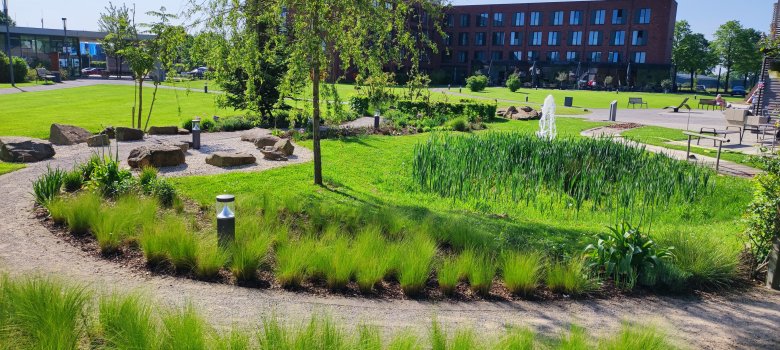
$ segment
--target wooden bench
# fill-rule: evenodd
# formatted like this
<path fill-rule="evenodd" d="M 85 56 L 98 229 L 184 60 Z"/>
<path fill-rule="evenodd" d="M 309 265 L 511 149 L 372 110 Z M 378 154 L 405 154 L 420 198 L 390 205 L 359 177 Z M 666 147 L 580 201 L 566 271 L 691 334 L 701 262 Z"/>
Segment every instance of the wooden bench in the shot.
<path fill-rule="evenodd" d="M 44 82 L 51 81 L 53 81 L 57 77 L 54 75 L 46 69 L 44 68 L 37 68 L 36 71 L 38 77 L 44 80 Z"/>
<path fill-rule="evenodd" d="M 699 133 L 696 133 L 685 131 L 684 130 L 683 134 L 688 136 L 686 159 L 687 161 L 690 157 L 691 143 L 692 138 L 696 137 L 699 139 L 704 138 L 713 140 L 714 142 L 718 142 L 718 149 L 715 169 L 717 173 L 719 166 L 719 162 L 721 157 L 721 153 L 722 147 L 723 142 L 730 142 L 730 140 L 722 137 L 707 135 Z"/>
<path fill-rule="evenodd" d="M 629 97 L 627 107 L 632 106 L 630 107 L 635 108 L 635 105 L 640 105 L 640 109 L 643 105 L 645 107 L 643 108 L 648 108 L 648 103 L 643 101 L 643 99 L 641 98 Z"/>
<path fill-rule="evenodd" d="M 700 99 L 698 103 L 698 108 L 703 109 L 710 109 L 711 106 L 714 109 L 717 105 L 715 100 L 713 99 Z"/>

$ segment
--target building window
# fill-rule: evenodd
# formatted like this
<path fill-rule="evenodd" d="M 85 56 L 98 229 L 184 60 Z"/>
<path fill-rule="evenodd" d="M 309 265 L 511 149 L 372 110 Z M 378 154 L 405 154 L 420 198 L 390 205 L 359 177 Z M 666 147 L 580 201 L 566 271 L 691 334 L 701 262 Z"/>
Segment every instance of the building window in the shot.
<path fill-rule="evenodd" d="M 646 52 L 635 52 L 633 61 L 636 63 L 645 63 L 646 57 Z"/>
<path fill-rule="evenodd" d="M 524 26 L 525 19 L 524 12 L 518 12 L 513 14 L 513 26 L 517 27 Z"/>
<path fill-rule="evenodd" d="M 597 62 L 595 63 L 601 62 L 602 52 L 598 52 L 591 52 L 590 55 L 589 61 L 592 62 Z"/>
<path fill-rule="evenodd" d="M 474 60 L 484 62 L 485 60 L 485 55 L 484 51 L 475 51 L 474 54 Z"/>
<path fill-rule="evenodd" d="M 486 37 L 486 33 L 484 32 L 477 32 L 479 33 L 475 33 L 475 45 L 478 46 L 483 46 L 485 45 Z"/>
<path fill-rule="evenodd" d="M 556 46 L 559 45 L 559 32 L 548 32 L 548 45 L 552 46 Z"/>
<path fill-rule="evenodd" d="M 643 46 L 647 44 L 647 38 L 646 31 L 642 30 L 636 30 L 632 32 L 632 45 L 637 46 Z"/>
<path fill-rule="evenodd" d="M 614 9 L 612 12 L 612 24 L 619 25 L 625 24 L 625 20 L 624 11 L 623 9 Z"/>
<path fill-rule="evenodd" d="M 500 27 L 504 25 L 503 18 L 503 13 L 494 13 L 493 18 L 493 26 Z"/>
<path fill-rule="evenodd" d="M 446 33 L 444 38 L 444 42 L 445 46 L 452 46 L 452 38 L 453 34 L 451 33 Z"/>
<path fill-rule="evenodd" d="M 510 45 L 513 46 L 518 46 L 522 45 L 522 32 L 511 32 L 510 37 Z"/>
<path fill-rule="evenodd" d="M 522 59 L 522 51 L 514 51 L 512 54 L 512 59 L 516 61 L 521 61 Z"/>
<path fill-rule="evenodd" d="M 551 62 L 555 62 L 559 61 L 559 52 L 555 51 L 551 51 L 547 53 L 547 60 Z"/>
<path fill-rule="evenodd" d="M 625 44 L 625 31 L 621 30 L 619 30 L 613 32 L 613 38 L 611 43 L 615 46 L 621 46 Z"/>
<path fill-rule="evenodd" d="M 578 61 L 578 53 L 575 51 L 568 51 L 566 55 L 566 60 L 570 62 L 574 62 Z"/>
<path fill-rule="evenodd" d="M 488 13 L 479 13 L 481 14 L 477 15 L 477 26 L 480 27 L 486 27 L 488 22 Z"/>
<path fill-rule="evenodd" d="M 505 43 L 505 33 L 503 32 L 493 32 L 492 40 L 492 44 L 498 46 L 503 46 Z"/>
<path fill-rule="evenodd" d="M 503 59 L 503 52 L 501 51 L 492 51 L 491 56 L 491 60 L 496 61 L 504 60 Z"/>
<path fill-rule="evenodd" d="M 530 61 L 538 60 L 539 56 L 539 55 L 538 51 L 528 51 L 527 58 Z"/>
<path fill-rule="evenodd" d="M 530 23 L 531 26 L 539 26 L 541 23 L 541 12 L 531 12 Z"/>
<path fill-rule="evenodd" d="M 459 46 L 468 46 L 469 44 L 469 33 L 465 32 L 461 32 L 460 34 L 459 32 L 459 38 L 458 40 Z"/>
<path fill-rule="evenodd" d="M 470 15 L 468 14 L 461 14 L 460 17 L 460 27 L 461 27 L 465 28 L 470 26 Z"/>
<path fill-rule="evenodd" d="M 552 25 L 559 26 L 559 25 L 563 25 L 564 17 L 564 12 L 562 11 L 555 11 L 554 13 L 553 11 L 552 21 Z"/>
<path fill-rule="evenodd" d="M 600 31 L 589 31 L 588 45 L 593 46 L 597 46 L 601 44 L 601 38 L 602 36 Z"/>
<path fill-rule="evenodd" d="M 601 25 L 605 24 L 605 15 L 606 11 L 604 10 L 594 10 L 593 13 L 591 24 L 597 25 Z"/>
<path fill-rule="evenodd" d="M 454 27 L 454 20 L 452 15 L 451 14 L 447 14 L 445 17 L 445 22 L 447 27 Z"/>
<path fill-rule="evenodd" d="M 581 25 L 582 23 L 582 11 L 580 10 L 573 10 L 571 11 L 570 12 L 570 19 L 569 24 L 572 25 Z"/>
<path fill-rule="evenodd" d="M 637 11 L 637 15 L 636 22 L 639 24 L 648 24 L 650 23 L 651 15 L 651 9 L 649 8 L 642 8 L 644 9 L 640 9 Z"/>
<path fill-rule="evenodd" d="M 540 46 L 542 43 L 542 32 L 532 32 L 532 40 L 531 45 L 534 46 Z"/>
<path fill-rule="evenodd" d="M 461 63 L 466 63 L 467 59 L 468 53 L 467 51 L 459 51 L 458 54 L 458 62 Z"/>
<path fill-rule="evenodd" d="M 570 32 L 570 45 L 575 46 L 583 45 L 582 44 L 582 31 L 572 31 L 574 32 Z"/>
<path fill-rule="evenodd" d="M 620 61 L 620 53 L 615 51 L 613 51 L 608 53 L 608 57 L 607 61 L 610 63 L 619 63 Z"/>

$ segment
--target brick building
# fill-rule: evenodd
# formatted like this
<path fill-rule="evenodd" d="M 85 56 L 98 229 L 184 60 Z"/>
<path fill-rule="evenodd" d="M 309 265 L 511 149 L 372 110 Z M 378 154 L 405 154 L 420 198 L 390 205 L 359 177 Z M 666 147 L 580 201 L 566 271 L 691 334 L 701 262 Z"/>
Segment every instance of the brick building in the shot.
<path fill-rule="evenodd" d="M 614 85 L 625 86 L 627 83 L 638 88 L 649 88 L 662 80 L 670 77 L 672 42 L 678 2 L 674 0 L 604 0 L 600 1 L 578 1 L 454 6 L 448 10 L 443 28 L 447 36 L 441 40 L 443 50 L 431 56 L 428 68 L 432 73 L 458 84 L 478 70 L 490 77 L 492 84 L 502 84 L 508 75 L 516 71 L 530 84 L 534 79 L 530 69 L 536 64 L 536 83 L 542 85 L 556 82 L 555 78 L 563 72 L 569 74 L 571 80 L 603 82 L 605 76 L 612 76 Z"/>

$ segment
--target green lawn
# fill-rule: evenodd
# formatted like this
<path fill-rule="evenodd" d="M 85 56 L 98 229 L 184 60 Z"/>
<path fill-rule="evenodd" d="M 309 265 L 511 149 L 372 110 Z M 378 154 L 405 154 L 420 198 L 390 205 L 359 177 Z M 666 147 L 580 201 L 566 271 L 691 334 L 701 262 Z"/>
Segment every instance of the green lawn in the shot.
<path fill-rule="evenodd" d="M 622 92 L 618 93 L 603 91 L 578 90 L 536 89 L 523 88 L 514 93 L 504 87 L 490 87 L 481 92 L 472 92 L 464 87 L 461 94 L 477 97 L 493 99 L 500 99 L 518 101 L 518 105 L 524 101 L 527 96 L 530 103 L 541 104 L 548 95 L 553 95 L 558 106 L 563 106 L 564 97 L 574 97 L 573 106 L 583 108 L 609 108 L 609 104 L 616 99 L 620 108 L 625 108 L 629 97 L 641 97 L 647 103 L 649 108 L 661 108 L 673 105 L 678 105 L 686 97 L 690 98 L 688 104 L 693 108 L 697 107 L 698 103 L 693 94 L 674 94 L 631 92 Z M 733 98 L 729 96 L 723 96 L 726 100 L 734 102 L 742 101 L 740 97 Z M 452 88 L 449 93 L 458 93 L 458 89 Z M 711 99 L 715 97 L 698 95 L 699 98 L 703 97 Z"/>
<path fill-rule="evenodd" d="M 263 193 L 272 193 L 276 196 L 302 195 L 326 206 L 390 206 L 415 217 L 430 213 L 468 222 L 471 226 L 480 228 L 527 248 L 570 253 L 580 249 L 587 238 L 595 232 L 602 231 L 615 219 L 609 212 L 584 210 L 578 213 L 562 206 L 553 210 L 542 210 L 535 205 L 464 202 L 443 198 L 416 190 L 409 174 L 414 145 L 429 138 L 428 133 L 410 136 L 398 137 L 376 136 L 322 141 L 324 178 L 327 186 L 323 188 L 312 184 L 312 163 L 307 163 L 256 173 L 233 173 L 221 175 L 178 178 L 171 180 L 184 195 L 204 205 L 212 205 L 215 195 L 227 192 L 237 195 L 238 206 L 252 213 Z M 717 235 L 724 246 L 739 250 L 738 234 L 742 231 L 742 212 L 750 197 L 750 184 L 748 180 L 718 176 L 716 193 L 690 205 L 672 205 L 657 212 L 651 229 L 657 237 L 686 233 L 686 235 Z M 558 129 L 561 136 L 579 137 L 580 130 L 602 125 L 572 118 L 558 119 Z M 504 131 L 535 132 L 538 128 L 538 122 L 505 121 L 491 124 L 486 132 Z M 311 147 L 311 142 L 303 142 L 303 147 Z"/>
<path fill-rule="evenodd" d="M 133 101 L 133 87 L 116 85 L 96 85 L 85 87 L 17 94 L 0 95 L 0 105 L 2 109 L 3 120 L 0 124 L 0 135 L 24 136 L 48 138 L 50 125 L 54 123 L 72 124 L 83 127 L 91 131 L 96 132 L 107 126 L 130 126 Z M 214 101 L 215 95 L 194 91 L 182 91 L 167 89 L 159 89 L 152 116 L 149 125 L 180 125 L 183 120 L 196 116 L 229 115 L 240 114 L 233 109 L 218 109 Z M 150 105 L 153 88 L 144 88 L 144 122 Z"/>
<path fill-rule="evenodd" d="M 680 150 L 686 150 L 687 146 L 669 144 L 670 141 L 682 141 L 687 140 L 687 136 L 683 134 L 682 130 L 653 126 L 645 126 L 629 130 L 620 133 L 624 136 L 645 144 L 660 146 L 671 149 Z M 754 163 L 749 161 L 750 156 L 743 153 L 727 150 L 723 150 L 721 154 L 721 159 L 743 164 L 750 166 L 757 166 Z M 717 151 L 692 145 L 691 152 L 697 154 L 713 157 L 717 157 Z"/>
<path fill-rule="evenodd" d="M 35 82 L 31 82 L 17 83 L 16 86 L 21 88 L 34 86 L 43 85 L 43 81 L 33 81 Z M 0 89 L 7 88 L 12 88 L 12 85 L 9 83 L 0 83 Z"/>
<path fill-rule="evenodd" d="M 14 163 L 8 163 L 0 161 L 0 175 L 6 174 L 25 167 L 25 165 L 24 164 Z"/>

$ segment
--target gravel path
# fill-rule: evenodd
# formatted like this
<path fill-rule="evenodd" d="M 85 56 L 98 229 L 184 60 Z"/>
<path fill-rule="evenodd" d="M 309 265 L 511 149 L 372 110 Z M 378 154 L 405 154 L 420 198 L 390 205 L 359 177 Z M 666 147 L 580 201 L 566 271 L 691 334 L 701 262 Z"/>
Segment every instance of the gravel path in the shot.
<path fill-rule="evenodd" d="M 59 239 L 38 223 L 31 213 L 30 182 L 48 166 L 69 167 L 78 160 L 87 158 L 91 151 L 82 146 L 57 147 L 57 155 L 51 162 L 32 164 L 26 168 L 0 177 L 0 210 L 3 214 L 0 223 L 0 269 L 16 275 L 50 275 L 83 284 L 102 292 L 140 290 L 159 302 L 171 305 L 182 305 L 191 301 L 215 326 L 256 325 L 263 315 L 277 314 L 282 321 L 297 322 L 309 318 L 313 313 L 324 312 L 351 328 L 361 323 L 376 324 L 388 333 L 409 327 L 425 335 L 433 315 L 447 327 L 474 327 L 479 335 L 500 333 L 507 325 L 528 326 L 548 336 L 555 336 L 574 323 L 587 328 L 590 334 L 601 335 L 617 330 L 623 320 L 652 323 L 667 331 L 676 341 L 696 349 L 776 349 L 780 341 L 780 292 L 754 287 L 742 293 L 698 298 L 656 296 L 599 300 L 535 302 L 434 302 L 411 300 L 384 300 L 335 296 L 323 297 L 277 290 L 253 289 L 195 281 L 135 271 L 95 257 Z M 223 171 L 195 165 L 197 156 L 191 150 L 187 160 L 194 164 L 185 169 L 165 173 L 169 175 L 199 174 Z M 204 135 L 204 144 L 240 145 L 236 133 Z M 295 149 L 299 158 L 290 162 L 273 164 L 277 166 L 309 160 L 308 152 L 299 147 Z M 262 170 L 272 166 L 259 159 L 256 167 L 241 171 Z M 119 154 L 123 159 L 132 147 L 122 142 Z"/>

